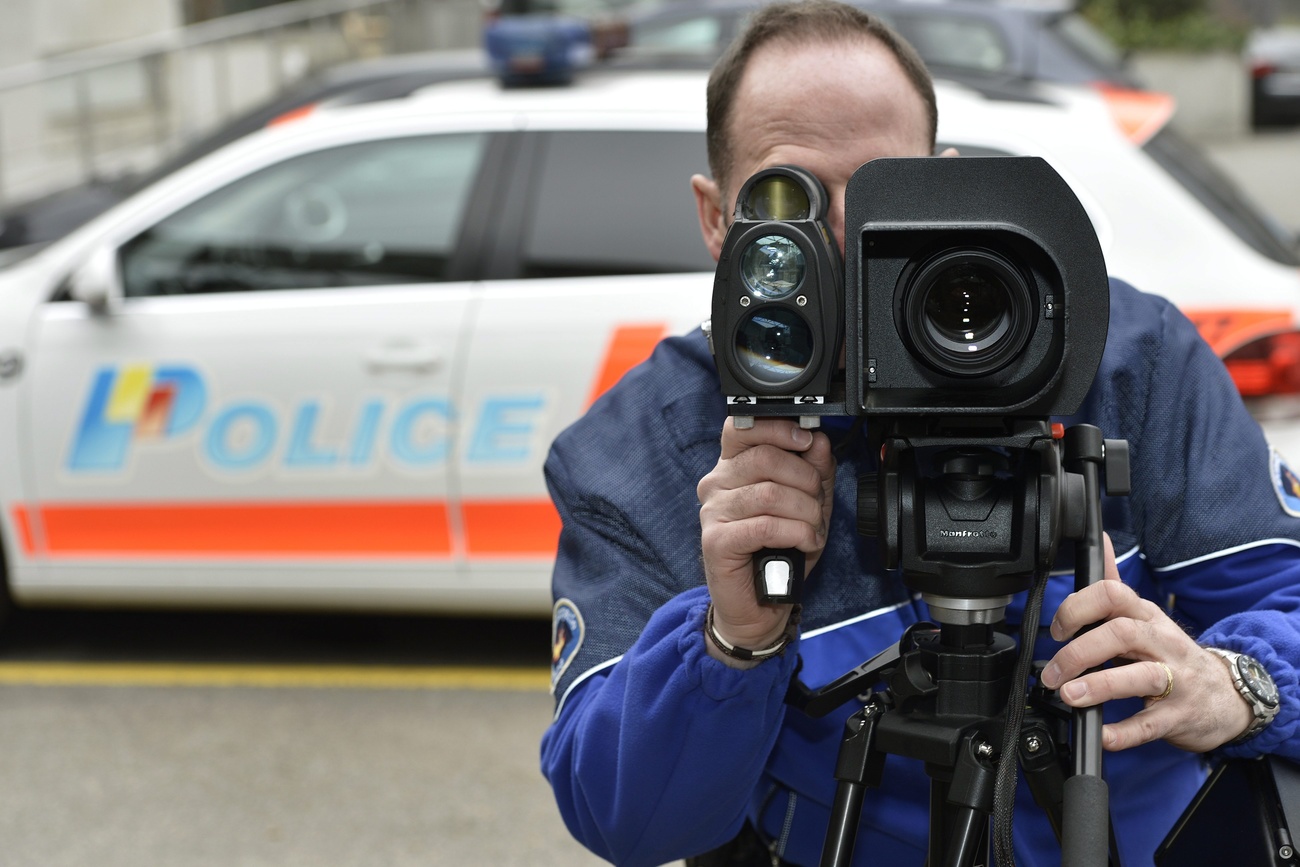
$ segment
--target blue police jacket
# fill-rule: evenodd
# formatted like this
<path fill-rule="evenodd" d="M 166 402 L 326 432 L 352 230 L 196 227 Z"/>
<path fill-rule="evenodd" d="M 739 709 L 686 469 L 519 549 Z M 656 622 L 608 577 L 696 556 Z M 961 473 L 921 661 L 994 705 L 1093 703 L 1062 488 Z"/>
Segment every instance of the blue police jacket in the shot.
<path fill-rule="evenodd" d="M 696 483 L 716 464 L 726 409 L 705 337 L 699 332 L 667 340 L 557 439 L 546 464 L 547 481 L 564 523 L 552 586 L 555 597 L 553 678 L 557 714 L 542 741 L 542 766 L 569 830 L 592 851 L 618 865 L 657 865 L 709 850 L 732 838 L 748 818 L 787 862 L 817 864 L 835 790 L 834 763 L 851 703 L 824 718 L 810 718 L 783 701 L 798 658 L 806 685 L 824 685 L 897 641 L 926 611 L 897 575 L 881 568 L 875 541 L 855 532 L 857 477 L 874 462 L 863 448 L 840 458 L 828 545 L 806 585 L 801 636 L 783 655 L 742 672 L 708 657 L 702 632 L 708 598 L 702 572 Z M 1106 437 L 1130 441 L 1133 494 L 1103 499 L 1103 523 L 1114 544 L 1123 580 L 1163 606 L 1203 644 L 1241 651 L 1260 659 L 1280 687 L 1281 709 L 1273 724 L 1243 744 L 1222 748 L 1231 756 L 1276 753 L 1300 760 L 1300 518 L 1300 482 L 1269 447 L 1217 357 L 1173 305 L 1112 280 L 1110 327 L 1100 371 L 1079 413 L 1063 422 L 1096 424 Z M 1111 808 L 1124 864 L 1151 864 L 1152 853 L 1204 779 L 1204 758 L 1158 742 L 1104 756 Z M 883 785 L 865 795 L 853 864 L 923 864 L 929 822 L 928 779 L 917 761 L 889 755 Z M 1014 834 L 1018 864 L 1059 864 L 1060 848 L 1022 778 L 1017 795 Z M 1046 660 L 1056 649 L 1045 631 L 1059 602 L 1073 589 L 1073 576 L 1059 573 L 1049 580 L 1036 656 Z M 1141 710 L 1141 699 L 1107 703 L 1106 718 L 1116 720 Z M 1008 609 L 1008 623 L 1019 623 L 1024 593 Z"/>

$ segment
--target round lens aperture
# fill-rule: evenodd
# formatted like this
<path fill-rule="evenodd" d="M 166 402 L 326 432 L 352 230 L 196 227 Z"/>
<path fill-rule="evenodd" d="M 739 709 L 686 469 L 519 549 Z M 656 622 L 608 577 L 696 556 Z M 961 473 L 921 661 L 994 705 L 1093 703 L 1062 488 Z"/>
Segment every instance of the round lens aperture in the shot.
<path fill-rule="evenodd" d="M 736 334 L 736 356 L 743 371 L 756 382 L 764 386 L 774 387 L 788 385 L 802 376 L 812 361 L 814 342 L 811 327 L 792 310 L 781 307 L 769 307 L 752 312 L 741 324 Z"/>
<path fill-rule="evenodd" d="M 998 254 L 981 249 L 948 250 L 925 263 L 909 283 L 903 311 L 909 336 L 916 352 L 929 364 L 941 372 L 952 376 L 980 376 L 995 372 L 1011 361 L 1024 347 L 1036 315 L 1028 285 L 1019 270 Z"/>
<path fill-rule="evenodd" d="M 985 350 L 1005 334 L 1008 329 L 1011 297 L 1004 281 L 986 267 L 976 264 L 957 264 L 936 275 L 924 302 L 924 313 L 927 327 L 938 342 L 957 352 L 975 353 Z"/>
<path fill-rule="evenodd" d="M 806 220 L 810 217 L 811 206 L 806 191 L 791 178 L 781 175 L 772 175 L 757 182 L 750 189 L 748 195 L 742 204 L 742 216 L 747 220 L 780 221 Z"/>
<path fill-rule="evenodd" d="M 750 243 L 742 255 L 740 266 L 741 277 L 746 287 L 755 295 L 765 300 L 777 300 L 793 294 L 802 284 L 806 268 L 806 260 L 803 252 L 795 241 L 788 237 L 774 234 L 760 237 Z"/>

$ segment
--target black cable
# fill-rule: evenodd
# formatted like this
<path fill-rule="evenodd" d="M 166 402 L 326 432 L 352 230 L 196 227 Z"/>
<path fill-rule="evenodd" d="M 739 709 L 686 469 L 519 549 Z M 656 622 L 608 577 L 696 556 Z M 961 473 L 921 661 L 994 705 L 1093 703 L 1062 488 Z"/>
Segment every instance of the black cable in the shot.
<path fill-rule="evenodd" d="M 1017 781 L 1018 759 L 1018 743 L 1025 713 L 1029 677 L 1034 659 L 1034 647 L 1039 630 L 1039 624 L 1047 580 L 1047 574 L 1043 574 L 1028 594 L 1021 626 L 1021 651 L 1016 664 L 1007 712 L 1001 753 L 996 772 L 994 794 L 994 847 L 995 863 L 1001 867 L 1014 867 L 1015 863 L 1012 831 L 1012 822 Z"/>

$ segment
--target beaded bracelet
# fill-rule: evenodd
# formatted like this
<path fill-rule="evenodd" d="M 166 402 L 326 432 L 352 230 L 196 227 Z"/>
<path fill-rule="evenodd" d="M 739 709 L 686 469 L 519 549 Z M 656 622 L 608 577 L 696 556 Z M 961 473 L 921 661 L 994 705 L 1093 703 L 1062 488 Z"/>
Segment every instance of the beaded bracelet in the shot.
<path fill-rule="evenodd" d="M 727 641 L 717 632 L 714 621 L 714 607 L 711 602 L 706 613 L 705 634 L 724 655 L 741 661 L 765 660 L 781 654 L 793 640 L 796 633 L 796 628 L 800 620 L 801 608 L 797 605 L 793 607 L 785 631 L 775 642 L 768 646 L 757 650 L 751 650 L 734 645 Z"/>

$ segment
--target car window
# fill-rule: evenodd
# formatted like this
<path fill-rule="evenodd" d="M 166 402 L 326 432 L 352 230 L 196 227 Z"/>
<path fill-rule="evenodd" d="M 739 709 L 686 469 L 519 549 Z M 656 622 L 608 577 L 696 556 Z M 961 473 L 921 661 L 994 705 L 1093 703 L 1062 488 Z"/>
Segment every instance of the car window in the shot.
<path fill-rule="evenodd" d="M 940 66 L 984 73 L 995 73 L 1009 70 L 1011 66 L 1010 51 L 998 27 L 990 22 L 974 18 L 938 15 L 931 11 L 925 15 L 911 15 L 894 13 L 889 16 L 891 22 L 914 47 L 928 65 Z"/>
<path fill-rule="evenodd" d="M 569 131 L 549 133 L 544 144 L 537 190 L 523 245 L 522 275 L 530 278 L 711 271 L 715 266 L 702 241 L 689 183 L 692 173 L 708 173 L 704 132 L 612 131 Z"/>
<path fill-rule="evenodd" d="M 464 211 L 488 139 L 484 133 L 400 138 L 339 147 L 296 157 L 253 173 L 185 207 L 127 243 L 120 254 L 127 297 L 253 290 L 270 290 L 437 281 L 444 277 L 459 235 Z"/>
<path fill-rule="evenodd" d="M 716 16 L 703 15 L 696 17 L 679 20 L 652 22 L 636 26 L 631 37 L 631 43 L 640 49 L 687 52 L 716 50 L 722 42 L 722 21 Z"/>
<path fill-rule="evenodd" d="M 1069 12 L 1056 17 L 1048 25 L 1057 33 L 1063 42 L 1070 46 L 1098 70 L 1109 71 L 1116 75 L 1123 75 L 1125 64 L 1123 52 L 1105 35 L 1080 14 Z"/>

